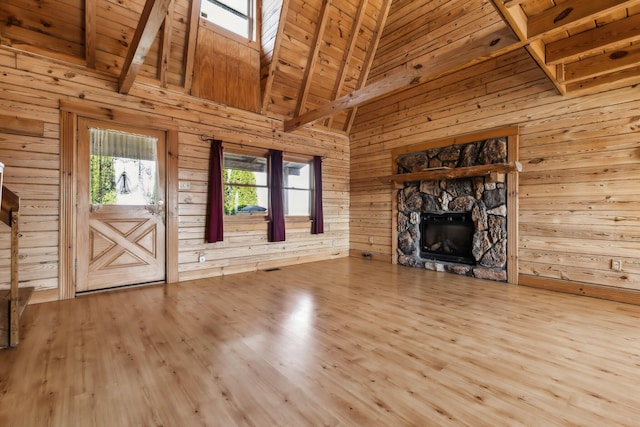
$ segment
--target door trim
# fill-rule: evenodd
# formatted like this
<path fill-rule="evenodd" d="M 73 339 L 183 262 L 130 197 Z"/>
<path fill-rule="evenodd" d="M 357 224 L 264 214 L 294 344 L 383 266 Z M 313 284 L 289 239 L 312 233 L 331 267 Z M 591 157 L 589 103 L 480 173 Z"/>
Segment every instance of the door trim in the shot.
<path fill-rule="evenodd" d="M 76 296 L 76 245 L 77 233 L 76 229 L 77 219 L 77 134 L 78 118 L 96 119 L 123 125 L 137 126 L 144 122 L 146 127 L 166 132 L 166 194 L 165 198 L 166 220 L 166 283 L 178 282 L 178 124 L 171 118 L 150 116 L 93 105 L 81 105 L 75 102 L 61 102 L 60 139 L 60 190 L 59 213 L 60 217 L 59 252 L 59 272 L 58 299 L 70 299 Z M 123 118 L 118 120 L 113 117 Z"/>

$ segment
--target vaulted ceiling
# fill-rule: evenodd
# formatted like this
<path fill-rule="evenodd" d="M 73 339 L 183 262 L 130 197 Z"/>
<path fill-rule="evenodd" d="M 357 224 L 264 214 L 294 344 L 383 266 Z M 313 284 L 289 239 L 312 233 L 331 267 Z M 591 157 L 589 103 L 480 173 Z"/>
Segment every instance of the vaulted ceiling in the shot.
<path fill-rule="evenodd" d="M 367 76 L 366 83 L 333 98 L 319 97 L 297 109 L 282 109 L 286 116 L 285 129 L 292 129 L 310 122 L 323 123 L 337 130 L 349 131 L 350 122 L 342 120 L 346 113 L 375 98 L 390 96 L 397 92 L 446 74 L 461 70 L 478 62 L 518 49 L 526 49 L 562 95 L 579 95 L 637 83 L 640 79 L 640 1 L 600 0 L 500 0 L 483 1 L 435 0 L 427 1 L 393 0 L 387 17 L 379 14 L 379 20 L 385 22 L 370 69 L 363 69 L 362 73 Z M 337 77 L 326 74 L 314 76 L 306 85 L 315 86 L 329 85 Z M 313 63 L 313 57 L 309 57 L 306 62 Z M 320 15 L 315 21 L 321 22 Z"/>
<path fill-rule="evenodd" d="M 282 120 L 284 129 L 288 131 L 307 125 L 348 134 L 359 107 L 374 99 L 388 97 L 446 74 L 458 72 L 478 63 L 515 50 L 526 50 L 562 95 L 573 96 L 640 83 L 640 0 L 263 0 L 261 10 L 261 39 L 254 49 L 260 58 L 252 62 L 235 61 L 247 84 L 258 86 L 254 111 Z M 198 16 L 199 0 L 4 0 L 0 4 L 0 43 L 41 53 L 48 50 L 62 60 L 81 61 L 89 67 L 119 76 L 119 90 L 125 94 L 136 79 L 155 80 L 161 86 L 194 94 L 191 87 L 195 72 L 206 72 L 206 67 L 195 68 L 199 28 L 203 25 Z M 246 74 L 246 64 L 255 64 L 255 72 Z M 215 54 L 233 56 L 235 50 Z"/>

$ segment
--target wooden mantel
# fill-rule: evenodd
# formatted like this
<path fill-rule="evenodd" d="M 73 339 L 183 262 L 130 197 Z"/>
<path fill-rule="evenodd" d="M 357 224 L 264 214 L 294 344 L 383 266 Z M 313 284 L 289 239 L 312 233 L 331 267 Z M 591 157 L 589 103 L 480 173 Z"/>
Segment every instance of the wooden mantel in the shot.
<path fill-rule="evenodd" d="M 418 172 L 392 175 L 379 178 L 381 182 L 390 183 L 399 183 L 419 181 L 428 181 L 450 179 L 485 176 L 495 173 L 509 173 L 522 171 L 522 166 L 520 162 L 516 161 L 511 162 L 453 168 L 436 168 L 429 170 Z"/>

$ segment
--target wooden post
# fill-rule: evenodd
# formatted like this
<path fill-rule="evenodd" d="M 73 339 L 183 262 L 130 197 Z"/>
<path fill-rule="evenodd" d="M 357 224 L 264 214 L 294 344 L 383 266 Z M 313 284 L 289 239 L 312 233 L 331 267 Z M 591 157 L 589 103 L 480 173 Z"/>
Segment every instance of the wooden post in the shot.
<path fill-rule="evenodd" d="M 19 237 L 19 212 L 15 210 L 11 212 L 11 281 L 10 294 L 9 323 L 10 340 L 9 345 L 11 347 L 16 347 L 19 342 L 19 288 L 18 265 L 19 245 L 18 247 Z"/>

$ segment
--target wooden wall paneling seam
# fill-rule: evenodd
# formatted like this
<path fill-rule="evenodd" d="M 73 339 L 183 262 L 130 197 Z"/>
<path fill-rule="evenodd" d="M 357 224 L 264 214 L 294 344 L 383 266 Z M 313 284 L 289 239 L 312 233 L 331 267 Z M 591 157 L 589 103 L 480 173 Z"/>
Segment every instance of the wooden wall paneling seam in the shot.
<path fill-rule="evenodd" d="M 76 223 L 77 219 L 76 206 L 77 193 L 76 176 L 77 152 L 77 116 L 74 112 L 66 111 L 61 109 L 60 116 L 60 177 L 59 246 L 59 271 L 58 300 L 74 298 L 76 289 Z"/>

